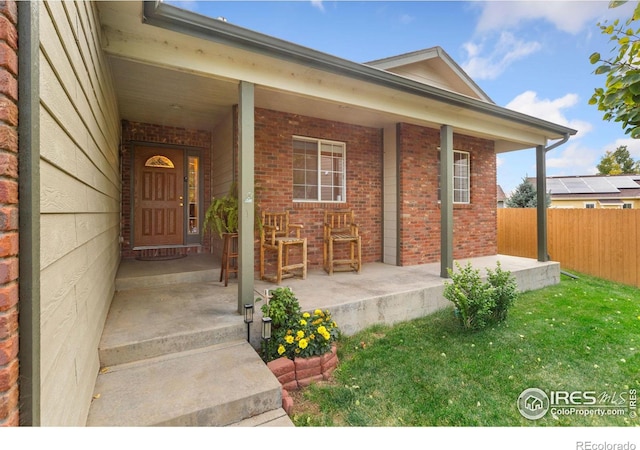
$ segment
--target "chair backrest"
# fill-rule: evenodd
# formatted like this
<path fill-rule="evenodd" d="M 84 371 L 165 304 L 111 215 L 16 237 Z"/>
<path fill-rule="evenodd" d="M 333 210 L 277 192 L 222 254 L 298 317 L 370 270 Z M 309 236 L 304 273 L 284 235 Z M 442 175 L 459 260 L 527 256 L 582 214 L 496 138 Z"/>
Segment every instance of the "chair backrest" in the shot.
<path fill-rule="evenodd" d="M 275 228 L 275 236 L 278 237 L 283 236 L 287 236 L 289 232 L 289 212 L 266 212 L 262 211 L 262 226 L 268 228 L 268 229 Z"/>
<path fill-rule="evenodd" d="M 358 231 L 355 223 L 353 210 L 325 210 L 324 219 L 324 223 L 325 229 L 331 233 L 357 233 Z"/>

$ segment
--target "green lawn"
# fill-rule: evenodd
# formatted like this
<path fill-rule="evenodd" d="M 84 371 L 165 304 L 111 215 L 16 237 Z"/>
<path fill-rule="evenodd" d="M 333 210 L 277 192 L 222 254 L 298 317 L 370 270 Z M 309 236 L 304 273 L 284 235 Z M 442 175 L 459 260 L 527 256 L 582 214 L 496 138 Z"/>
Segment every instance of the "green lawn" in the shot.
<path fill-rule="evenodd" d="M 332 382 L 317 384 L 294 394 L 295 407 L 291 418 L 297 426 L 640 426 L 640 419 L 631 416 L 629 392 L 640 387 L 640 290 L 581 275 L 577 281 L 563 276 L 559 285 L 520 295 L 504 323 L 478 332 L 462 331 L 450 307 L 430 316 L 390 327 L 376 326 L 339 341 L 340 363 Z M 587 416 L 552 414 L 550 410 L 542 419 L 530 420 L 521 415 L 517 407 L 518 396 L 527 388 L 539 388 L 548 394 L 552 391 L 591 391 L 597 397 L 598 405 L 612 405 L 601 396 L 626 399 L 622 406 L 626 413 L 620 416 Z M 581 409 L 595 415 L 594 408 Z"/>

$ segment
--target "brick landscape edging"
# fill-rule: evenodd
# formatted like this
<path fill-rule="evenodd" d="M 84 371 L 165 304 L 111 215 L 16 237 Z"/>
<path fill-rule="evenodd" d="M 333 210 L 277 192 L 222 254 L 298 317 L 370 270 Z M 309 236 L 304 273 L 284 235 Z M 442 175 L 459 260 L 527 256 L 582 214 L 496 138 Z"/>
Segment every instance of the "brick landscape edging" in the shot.
<path fill-rule="evenodd" d="M 289 391 L 294 391 L 306 387 L 315 382 L 328 380 L 336 368 L 339 361 L 337 355 L 337 348 L 334 344 L 331 351 L 323 355 L 307 358 L 296 358 L 294 361 L 286 357 L 282 357 L 266 364 L 282 386 L 282 405 L 287 414 L 291 413 L 293 406 L 293 400 L 289 394 Z"/>

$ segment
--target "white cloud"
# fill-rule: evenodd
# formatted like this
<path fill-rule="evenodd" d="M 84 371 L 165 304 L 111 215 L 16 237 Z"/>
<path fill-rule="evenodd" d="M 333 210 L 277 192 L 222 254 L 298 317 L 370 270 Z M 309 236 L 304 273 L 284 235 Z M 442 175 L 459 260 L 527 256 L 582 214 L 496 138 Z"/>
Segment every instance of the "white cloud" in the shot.
<path fill-rule="evenodd" d="M 579 98 L 577 94 L 569 93 L 562 97 L 553 100 L 547 99 L 539 99 L 536 92 L 532 91 L 526 91 L 516 97 L 504 107 L 506 108 L 561 125 L 576 129 L 578 133 L 573 139 L 583 136 L 592 130 L 592 124 L 576 119 L 570 120 L 565 116 L 564 111 L 578 104 Z"/>
<path fill-rule="evenodd" d="M 614 12 L 608 10 L 608 1 L 558 1 L 538 0 L 536 1 L 502 1 L 480 2 L 481 14 L 475 29 L 479 32 L 508 29 L 517 27 L 528 21 L 537 20 L 544 20 L 554 25 L 557 29 L 574 35 L 606 16 L 611 16 Z"/>
<path fill-rule="evenodd" d="M 323 0 L 311 0 L 311 4 L 318 9 L 323 12 L 325 11 L 324 7 Z"/>
<path fill-rule="evenodd" d="M 551 151 L 547 154 L 546 164 L 548 176 L 557 175 L 587 175 L 597 173 L 596 166 L 600 158 L 600 151 L 586 147 L 579 142 L 572 143 L 570 142 Z"/>
<path fill-rule="evenodd" d="M 527 42 L 516 38 L 511 32 L 502 32 L 491 50 L 485 53 L 484 49 L 488 42 L 487 38 L 483 43 L 466 42 L 463 46 L 467 53 L 467 60 L 462 65 L 463 70 L 472 78 L 481 80 L 484 79 L 495 79 L 503 73 L 512 63 L 540 50 L 541 46 L 539 42 L 533 41 Z"/>

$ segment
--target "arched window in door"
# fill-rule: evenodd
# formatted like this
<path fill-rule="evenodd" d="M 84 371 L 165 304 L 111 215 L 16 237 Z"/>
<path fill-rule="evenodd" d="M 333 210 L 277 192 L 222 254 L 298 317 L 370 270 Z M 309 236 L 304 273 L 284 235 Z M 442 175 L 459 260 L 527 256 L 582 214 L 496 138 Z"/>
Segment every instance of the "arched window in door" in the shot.
<path fill-rule="evenodd" d="M 164 168 L 175 168 L 174 163 L 168 158 L 164 156 L 160 155 L 155 155 L 147 159 L 145 163 L 145 167 Z"/>

